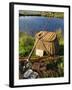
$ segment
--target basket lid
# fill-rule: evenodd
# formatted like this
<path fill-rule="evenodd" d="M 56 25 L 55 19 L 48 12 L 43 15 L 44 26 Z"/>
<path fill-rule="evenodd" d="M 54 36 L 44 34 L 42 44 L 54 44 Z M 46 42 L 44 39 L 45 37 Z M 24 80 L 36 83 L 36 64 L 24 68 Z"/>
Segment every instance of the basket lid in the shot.
<path fill-rule="evenodd" d="M 56 33 L 54 32 L 48 32 L 42 39 L 45 41 L 54 41 L 56 38 Z"/>
<path fill-rule="evenodd" d="M 41 32 L 37 33 L 35 37 L 43 40 L 44 41 L 52 41 L 56 39 L 56 33 L 54 32 L 43 31 L 39 31 Z"/>

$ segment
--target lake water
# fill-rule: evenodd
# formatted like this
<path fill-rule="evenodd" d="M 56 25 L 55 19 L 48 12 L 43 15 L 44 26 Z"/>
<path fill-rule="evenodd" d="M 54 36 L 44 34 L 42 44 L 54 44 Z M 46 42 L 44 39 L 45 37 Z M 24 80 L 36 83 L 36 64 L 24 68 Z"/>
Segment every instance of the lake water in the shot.
<path fill-rule="evenodd" d="M 30 34 L 34 34 L 35 32 L 47 30 L 45 31 L 54 31 L 60 29 L 61 29 L 63 33 L 64 27 L 64 19 L 55 18 L 51 18 L 39 16 L 20 16 L 19 19 L 19 30 L 22 32 L 26 32 Z"/>

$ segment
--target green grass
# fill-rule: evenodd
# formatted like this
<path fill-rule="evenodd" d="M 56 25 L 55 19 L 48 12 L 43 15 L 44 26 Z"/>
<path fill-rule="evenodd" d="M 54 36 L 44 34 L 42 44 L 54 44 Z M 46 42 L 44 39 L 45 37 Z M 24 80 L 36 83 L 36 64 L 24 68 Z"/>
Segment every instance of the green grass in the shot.
<path fill-rule="evenodd" d="M 35 42 L 34 37 L 31 36 L 26 33 L 22 32 L 20 32 L 19 35 L 19 56 L 23 57 L 24 56 L 28 56 L 30 52 L 31 51 L 34 44 L 34 40 Z"/>

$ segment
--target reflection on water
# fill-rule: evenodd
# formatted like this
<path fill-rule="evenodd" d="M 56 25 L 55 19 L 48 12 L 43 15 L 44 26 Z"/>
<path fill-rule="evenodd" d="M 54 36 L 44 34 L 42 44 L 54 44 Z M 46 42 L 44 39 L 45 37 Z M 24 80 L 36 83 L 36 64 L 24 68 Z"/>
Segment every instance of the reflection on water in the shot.
<path fill-rule="evenodd" d="M 54 31 L 58 29 L 64 30 L 64 19 L 55 18 L 51 18 L 38 16 L 20 16 L 19 21 L 19 30 L 22 31 L 30 33 L 33 33 L 39 31 L 46 30 L 50 31 Z"/>

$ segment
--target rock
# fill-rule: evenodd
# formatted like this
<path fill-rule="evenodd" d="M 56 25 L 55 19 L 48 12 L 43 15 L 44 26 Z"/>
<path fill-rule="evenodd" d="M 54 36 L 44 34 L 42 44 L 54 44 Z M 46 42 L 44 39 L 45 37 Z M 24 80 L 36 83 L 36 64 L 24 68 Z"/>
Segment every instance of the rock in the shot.
<path fill-rule="evenodd" d="M 25 61 L 23 67 L 23 72 L 25 72 L 27 70 L 32 68 L 32 64 L 28 61 Z"/>
<path fill-rule="evenodd" d="M 37 72 L 35 72 L 31 69 L 28 69 L 24 74 L 23 78 L 27 79 L 32 78 L 37 78 L 39 76 Z"/>
<path fill-rule="evenodd" d="M 38 78 L 39 76 L 37 72 L 33 72 L 30 76 L 30 78 Z"/>
<path fill-rule="evenodd" d="M 32 68 L 32 64 L 29 62 L 27 62 L 26 67 L 27 68 Z"/>
<path fill-rule="evenodd" d="M 32 69 L 28 69 L 24 74 L 23 78 L 24 77 L 25 78 L 29 78 L 32 72 L 33 72 Z"/>

